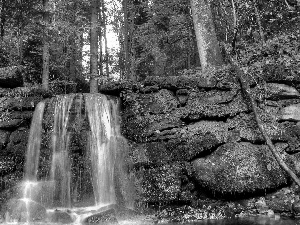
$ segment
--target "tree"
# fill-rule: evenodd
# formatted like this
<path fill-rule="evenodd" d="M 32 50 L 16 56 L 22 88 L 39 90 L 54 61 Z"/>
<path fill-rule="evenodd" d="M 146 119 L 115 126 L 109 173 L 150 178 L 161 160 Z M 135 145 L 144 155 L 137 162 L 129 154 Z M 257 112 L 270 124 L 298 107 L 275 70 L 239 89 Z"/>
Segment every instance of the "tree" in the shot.
<path fill-rule="evenodd" d="M 6 0 L 1 0 L 1 8 L 0 15 L 1 13 L 0 20 L 0 35 L 2 41 L 5 33 L 5 32 L 4 28 L 6 19 Z"/>
<path fill-rule="evenodd" d="M 48 90 L 49 90 L 49 64 L 50 66 L 49 57 L 50 59 L 49 50 L 49 46 L 47 30 L 47 26 L 49 22 L 49 0 L 43 0 L 43 21 L 44 25 L 43 34 L 43 64 L 42 81 L 42 85 L 43 89 Z"/>
<path fill-rule="evenodd" d="M 211 11 L 209 1 L 195 0 L 191 0 L 191 5 L 194 24 L 195 31 L 196 35 L 198 49 L 202 70 L 203 71 L 207 69 L 207 67 L 212 67 L 221 66 L 223 63 L 223 61 L 219 46 L 217 39 Z"/>
<path fill-rule="evenodd" d="M 91 3 L 91 20 L 90 39 L 90 69 L 91 73 L 90 80 L 90 92 L 93 93 L 97 93 L 98 91 L 98 63 L 98 14 L 98 0 L 92 0 Z"/>
<path fill-rule="evenodd" d="M 124 21 L 124 27 L 123 31 L 124 35 L 123 34 L 124 40 L 123 39 L 124 45 L 124 61 L 125 77 L 128 79 L 130 79 L 130 73 L 129 54 L 129 39 L 128 35 L 129 31 L 128 16 L 128 0 L 123 0 L 122 5 L 123 5 Z"/>

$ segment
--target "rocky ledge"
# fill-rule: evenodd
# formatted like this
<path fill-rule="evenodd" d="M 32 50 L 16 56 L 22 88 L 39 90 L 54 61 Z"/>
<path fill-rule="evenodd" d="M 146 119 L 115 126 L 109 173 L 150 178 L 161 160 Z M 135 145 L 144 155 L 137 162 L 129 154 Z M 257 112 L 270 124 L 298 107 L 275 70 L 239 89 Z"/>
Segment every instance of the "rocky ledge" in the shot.
<path fill-rule="evenodd" d="M 204 74 L 199 71 L 189 75 L 165 77 L 148 77 L 145 81 L 138 83 L 126 81 L 108 83 L 101 86 L 101 92 L 120 96 L 122 103 L 122 130 L 131 145 L 130 156 L 133 165 L 136 184 L 141 202 L 152 205 L 184 204 L 191 205 L 203 198 L 236 199 L 243 199 L 255 196 L 260 197 L 277 191 L 292 184 L 291 180 L 278 164 L 265 143 L 255 122 L 253 113 L 246 99 L 243 95 L 234 73 L 229 66 Z M 299 137 L 300 125 L 300 96 L 298 87 L 300 83 L 298 75 L 294 73 L 288 74 L 286 70 L 281 74 L 277 73 L 273 78 L 270 74 L 277 65 L 269 66 L 264 67 L 266 78 L 253 74 L 247 78 L 251 88 L 251 94 L 257 104 L 258 113 L 264 128 L 284 160 L 295 173 L 300 175 L 300 141 Z M 290 206 L 295 199 L 289 202 Z"/>

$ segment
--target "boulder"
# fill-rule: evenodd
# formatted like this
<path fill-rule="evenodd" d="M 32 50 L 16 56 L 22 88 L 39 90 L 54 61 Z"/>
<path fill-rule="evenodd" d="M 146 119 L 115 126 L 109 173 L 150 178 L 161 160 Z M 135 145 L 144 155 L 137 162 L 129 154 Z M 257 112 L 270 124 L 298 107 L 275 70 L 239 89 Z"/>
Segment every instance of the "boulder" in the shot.
<path fill-rule="evenodd" d="M 52 223 L 67 224 L 72 224 L 70 223 L 74 222 L 71 215 L 68 213 L 64 211 L 56 210 L 54 210 L 54 211 L 47 215 L 47 220 Z"/>
<path fill-rule="evenodd" d="M 23 85 L 23 81 L 21 73 L 22 73 L 22 67 L 12 66 L 10 67 L 8 67 L 0 68 L 0 86 L 4 88 L 10 88 L 19 87 Z"/>
<path fill-rule="evenodd" d="M 82 223 L 84 225 L 93 224 L 110 225 L 117 225 L 119 224 L 117 219 L 116 217 L 116 213 L 114 209 L 109 209 L 109 210 L 96 214 L 93 215 L 86 218 Z"/>
<path fill-rule="evenodd" d="M 269 150 L 267 146 L 261 145 L 255 145 L 245 142 L 236 143 L 232 142 L 233 143 L 228 143 L 221 146 L 211 154 L 206 157 L 197 159 L 192 162 L 195 172 L 195 178 L 200 186 L 205 187 L 214 192 L 221 193 L 249 193 L 268 189 L 277 188 L 282 185 L 287 184 L 289 180 L 286 173 L 282 170 Z M 289 161 L 290 165 L 294 166 L 290 159 L 287 155 L 283 155 L 286 161 Z"/>

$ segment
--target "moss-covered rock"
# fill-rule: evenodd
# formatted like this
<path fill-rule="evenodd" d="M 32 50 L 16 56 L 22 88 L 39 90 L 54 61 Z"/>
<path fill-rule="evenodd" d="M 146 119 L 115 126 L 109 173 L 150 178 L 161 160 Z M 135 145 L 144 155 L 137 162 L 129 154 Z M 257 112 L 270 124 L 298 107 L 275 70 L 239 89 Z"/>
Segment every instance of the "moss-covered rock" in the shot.
<path fill-rule="evenodd" d="M 190 121 L 195 121 L 208 118 L 217 120 L 224 119 L 224 121 L 227 117 L 231 117 L 243 112 L 248 112 L 249 109 L 242 97 L 240 93 L 223 91 L 214 91 L 212 92 L 194 92 L 188 100 L 186 107 L 187 113 L 187 117 L 184 119 Z"/>
<path fill-rule="evenodd" d="M 195 179 L 197 180 L 198 184 L 209 189 L 214 192 L 223 193 L 248 193 L 260 191 L 267 189 L 277 188 L 289 182 L 287 175 L 280 167 L 267 147 L 263 145 L 255 145 L 248 143 L 236 143 L 228 143 L 220 147 L 210 155 L 204 158 L 200 158 L 193 161 L 193 165 L 195 170 Z M 293 165 L 290 158 L 286 155 L 282 155 L 285 159 L 285 161 L 289 161 L 290 165 Z"/>
<path fill-rule="evenodd" d="M 137 190 L 140 196 L 139 200 L 143 202 L 153 203 L 166 202 L 164 203 L 171 202 L 175 202 L 180 200 L 181 190 L 181 185 L 184 167 L 180 164 L 176 163 L 177 164 L 163 165 L 159 167 L 145 169 L 141 168 L 136 174 L 136 184 Z"/>

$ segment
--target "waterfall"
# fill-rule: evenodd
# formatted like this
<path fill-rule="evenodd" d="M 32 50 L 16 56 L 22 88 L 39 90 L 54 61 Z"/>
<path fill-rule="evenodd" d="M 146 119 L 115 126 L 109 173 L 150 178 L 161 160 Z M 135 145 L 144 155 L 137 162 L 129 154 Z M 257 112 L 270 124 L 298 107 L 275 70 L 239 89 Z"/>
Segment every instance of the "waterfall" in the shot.
<path fill-rule="evenodd" d="M 89 135 L 89 147 L 91 156 L 93 173 L 93 184 L 95 195 L 95 200 L 97 205 L 110 204 L 116 203 L 114 179 L 114 169 L 117 147 L 117 138 L 120 134 L 118 127 L 117 106 L 107 99 L 107 97 L 103 95 L 90 95 L 85 95 L 86 109 L 91 129 Z"/>
<path fill-rule="evenodd" d="M 28 142 L 26 159 L 25 166 L 25 179 L 34 181 L 36 178 L 38 169 L 38 165 L 40 153 L 41 138 L 42 128 L 42 122 L 44 111 L 45 106 L 45 102 L 40 102 L 36 107 L 32 120 L 31 125 Z"/>
<path fill-rule="evenodd" d="M 120 117 L 118 113 L 118 101 L 101 94 L 70 94 L 56 97 L 54 106 L 52 101 L 46 103 L 42 102 L 37 105 L 32 121 L 28 143 L 25 168 L 25 179 L 23 183 L 23 195 L 21 199 L 26 205 L 27 221 L 31 221 L 31 208 L 33 203 L 40 205 L 55 214 L 57 209 L 68 213 L 75 214 L 83 218 L 87 215 L 99 212 L 109 205 L 117 204 L 119 200 L 119 193 L 126 194 L 122 188 L 127 181 L 126 172 L 122 171 L 123 166 L 121 156 L 121 149 L 126 149 L 126 142 L 120 132 Z M 53 123 L 43 125 L 43 115 Z M 123 204 L 128 195 L 120 198 Z M 115 189 L 118 184 L 118 198 Z M 46 133 L 43 127 L 47 128 Z"/>
<path fill-rule="evenodd" d="M 59 205 L 57 206 L 66 207 L 71 207 L 70 183 L 71 177 L 71 170 L 70 159 L 68 149 L 69 141 L 68 124 L 70 115 L 69 113 L 74 99 L 74 95 L 67 95 L 63 96 L 58 96 L 55 106 L 54 117 L 54 123 L 52 137 L 52 146 L 53 150 L 52 159 L 50 180 L 55 182 L 55 187 L 53 190 L 53 205 L 58 205 L 54 202 L 57 201 Z"/>

